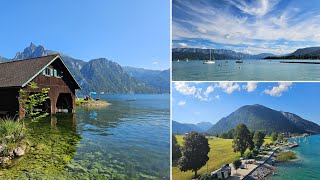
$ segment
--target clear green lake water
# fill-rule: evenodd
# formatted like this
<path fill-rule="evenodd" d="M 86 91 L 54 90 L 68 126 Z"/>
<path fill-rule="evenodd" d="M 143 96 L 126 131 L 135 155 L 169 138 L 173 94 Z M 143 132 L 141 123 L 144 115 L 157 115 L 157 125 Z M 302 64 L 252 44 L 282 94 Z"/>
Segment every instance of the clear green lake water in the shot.
<path fill-rule="evenodd" d="M 104 95 L 98 97 L 106 100 L 113 105 L 104 108 L 94 109 L 77 108 L 75 117 L 71 114 L 65 115 L 61 114 L 43 119 L 35 123 L 25 122 L 28 130 L 27 134 L 30 144 L 27 154 L 23 157 L 15 161 L 11 168 L 0 170 L 0 179 L 25 179 L 29 178 L 34 179 L 170 179 L 170 111 L 170 95 Z"/>
<path fill-rule="evenodd" d="M 291 149 L 292 151 L 296 152 L 298 157 L 295 161 L 282 163 L 276 163 L 276 169 L 277 175 L 268 177 L 267 179 L 274 180 L 320 180 L 320 175 L 319 171 L 320 167 L 320 135 L 315 135 L 307 138 L 307 142 L 304 140 L 305 138 L 301 138 L 297 139 L 298 144 L 299 142 L 299 147 Z"/>
<path fill-rule="evenodd" d="M 172 80 L 175 81 L 244 81 L 320 81 L 320 64 L 298 64 L 280 63 L 280 60 L 244 60 L 243 63 L 238 64 L 235 60 L 216 60 L 216 64 L 203 64 L 203 61 L 199 60 L 192 61 L 182 61 L 178 62 L 176 61 L 172 61 Z M 320 62 L 320 60 L 313 60 L 310 62 Z M 309 60 L 294 60 L 297 61 L 311 61 Z M 292 59 L 287 61 L 293 61 Z"/>

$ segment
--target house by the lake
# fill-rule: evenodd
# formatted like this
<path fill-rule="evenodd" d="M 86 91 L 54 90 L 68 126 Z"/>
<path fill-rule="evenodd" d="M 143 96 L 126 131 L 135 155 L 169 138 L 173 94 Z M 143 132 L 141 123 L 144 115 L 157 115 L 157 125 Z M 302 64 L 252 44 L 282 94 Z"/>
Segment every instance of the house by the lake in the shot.
<path fill-rule="evenodd" d="M 227 164 L 221 167 L 221 168 L 216 170 L 216 171 L 211 172 L 211 177 L 214 179 L 222 179 L 220 180 L 227 179 L 230 175 L 231 177 L 231 166 L 230 168 L 229 164 Z"/>
<path fill-rule="evenodd" d="M 67 110 L 70 112 L 74 112 L 76 106 L 75 103 L 75 93 L 76 89 L 80 89 L 80 87 L 63 61 L 59 54 L 51 55 L 35 58 L 0 63 L 0 115 L 6 115 L 13 116 L 18 115 L 21 119 L 24 115 L 24 112 L 19 104 L 19 90 L 26 88 L 29 82 L 35 82 L 39 86 L 39 90 L 34 90 L 34 93 L 41 92 L 41 88 L 50 88 L 48 95 L 49 99 L 42 105 L 41 110 L 54 114 L 63 110 Z"/>

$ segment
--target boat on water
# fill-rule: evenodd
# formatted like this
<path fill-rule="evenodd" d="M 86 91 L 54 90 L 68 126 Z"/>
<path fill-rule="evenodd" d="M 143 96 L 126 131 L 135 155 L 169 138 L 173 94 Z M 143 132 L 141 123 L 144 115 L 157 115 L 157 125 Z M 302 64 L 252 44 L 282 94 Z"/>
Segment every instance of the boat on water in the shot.
<path fill-rule="evenodd" d="M 211 56 L 211 48 L 210 50 L 210 59 L 203 62 L 203 64 L 214 64 L 215 62 L 214 56 L 212 61 Z"/>
<path fill-rule="evenodd" d="M 237 60 L 236 63 L 243 63 L 243 61 L 239 60 Z"/>
<path fill-rule="evenodd" d="M 188 60 L 190 59 L 186 58 L 186 62 L 190 61 Z"/>
<path fill-rule="evenodd" d="M 178 62 L 180 62 L 179 58 L 177 61 Z"/>

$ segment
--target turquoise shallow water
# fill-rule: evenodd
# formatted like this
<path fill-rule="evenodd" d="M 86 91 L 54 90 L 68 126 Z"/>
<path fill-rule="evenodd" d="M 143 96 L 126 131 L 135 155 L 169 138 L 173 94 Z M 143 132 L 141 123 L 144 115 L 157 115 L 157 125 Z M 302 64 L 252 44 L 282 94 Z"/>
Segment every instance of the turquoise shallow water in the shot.
<path fill-rule="evenodd" d="M 70 115 L 59 115 L 43 119 L 36 123 L 27 122 L 28 133 L 27 134 L 28 138 L 31 142 L 29 152 L 22 158 L 18 160 L 12 168 L 0 170 L 0 179 L 5 178 L 14 179 L 18 178 L 45 179 L 49 178 L 66 179 L 170 179 L 170 95 L 102 95 L 97 97 L 105 99 L 113 105 L 104 108 L 94 109 L 77 108 L 75 116 Z"/>
<path fill-rule="evenodd" d="M 216 60 L 216 64 L 203 64 L 203 61 L 181 61 L 180 62 L 174 61 L 172 63 L 172 79 L 175 81 L 225 81 L 229 80 L 234 81 L 320 81 L 320 64 L 296 64 L 280 63 L 280 60 L 244 60 L 243 63 L 239 64 L 234 60 Z M 320 62 L 320 60 L 312 60 L 312 62 Z M 298 61 L 307 61 L 305 60 L 295 60 Z"/>
<path fill-rule="evenodd" d="M 308 143 L 304 142 L 304 138 L 302 138 L 298 139 L 299 143 L 300 146 L 291 150 L 297 153 L 298 157 L 298 160 L 292 162 L 280 163 L 276 164 L 276 171 L 278 175 L 274 176 L 271 176 L 267 179 L 274 180 L 318 180 L 320 179 L 320 175 L 319 171 L 320 167 L 320 135 L 316 135 L 314 136 L 308 137 Z"/>

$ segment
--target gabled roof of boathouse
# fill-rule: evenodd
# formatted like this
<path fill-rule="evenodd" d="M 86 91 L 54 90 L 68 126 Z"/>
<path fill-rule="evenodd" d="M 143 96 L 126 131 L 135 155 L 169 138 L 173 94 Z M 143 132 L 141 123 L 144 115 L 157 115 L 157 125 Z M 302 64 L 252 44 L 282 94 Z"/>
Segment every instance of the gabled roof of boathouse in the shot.
<path fill-rule="evenodd" d="M 76 89 L 80 89 L 79 85 L 72 74 L 63 61 L 59 54 L 53 54 L 55 55 L 51 55 L 34 58 L 19 60 L 0 63 L 0 88 L 7 87 L 24 87 L 36 77 L 45 69 L 55 61 L 60 60 L 67 70 L 71 77 L 72 81 L 74 81 L 75 87 Z"/>

